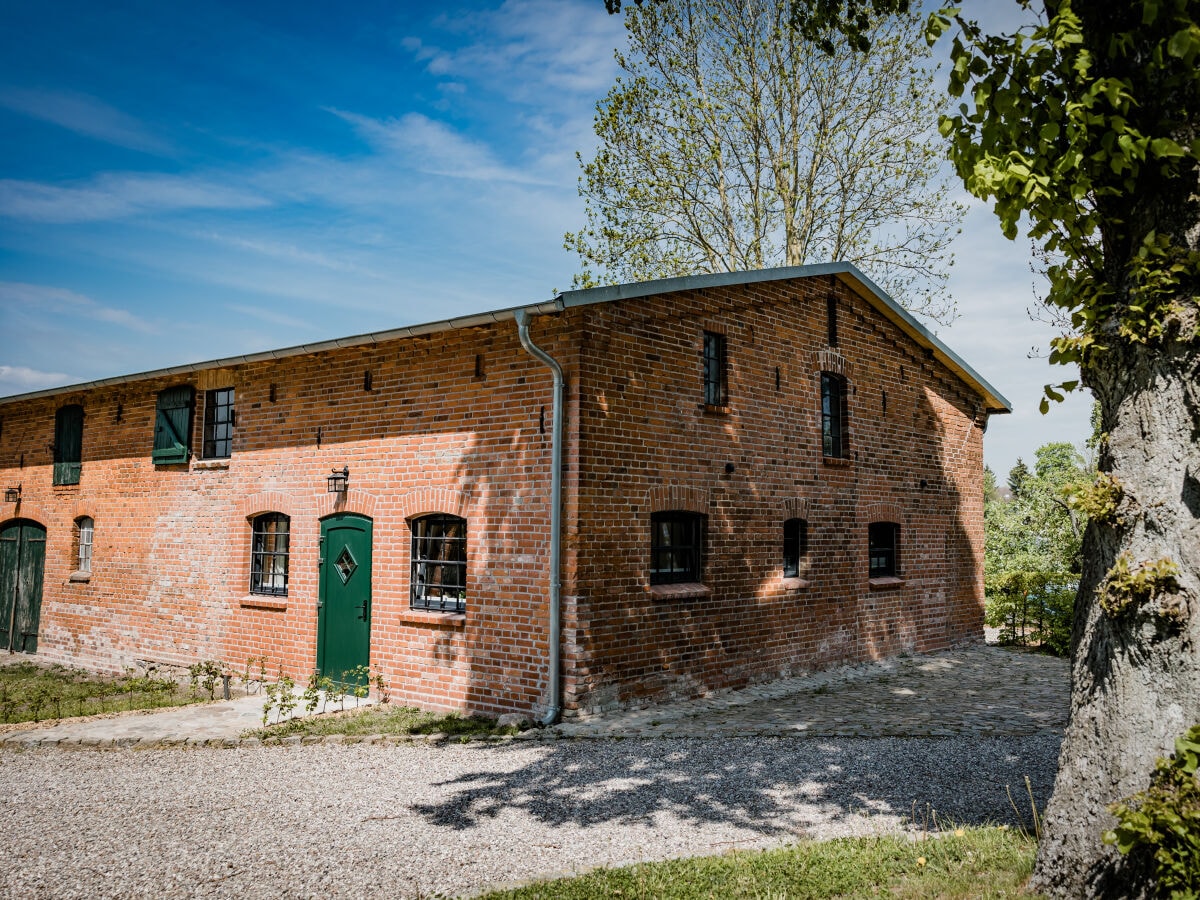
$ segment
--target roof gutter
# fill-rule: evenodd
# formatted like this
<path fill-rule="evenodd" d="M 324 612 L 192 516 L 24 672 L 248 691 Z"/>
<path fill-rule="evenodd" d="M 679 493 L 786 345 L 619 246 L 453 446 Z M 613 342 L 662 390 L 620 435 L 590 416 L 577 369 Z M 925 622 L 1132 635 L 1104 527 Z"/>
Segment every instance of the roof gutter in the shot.
<path fill-rule="evenodd" d="M 518 309 L 514 315 L 521 344 L 528 353 L 551 369 L 553 378 L 551 487 L 550 542 L 550 612 L 548 642 L 549 694 L 550 707 L 541 721 L 542 726 L 549 726 L 557 721 L 562 711 L 561 663 L 560 659 L 561 637 L 562 453 L 564 430 L 564 407 L 565 383 L 562 368 L 556 360 L 533 342 L 529 334 L 530 314 L 526 309 Z"/>

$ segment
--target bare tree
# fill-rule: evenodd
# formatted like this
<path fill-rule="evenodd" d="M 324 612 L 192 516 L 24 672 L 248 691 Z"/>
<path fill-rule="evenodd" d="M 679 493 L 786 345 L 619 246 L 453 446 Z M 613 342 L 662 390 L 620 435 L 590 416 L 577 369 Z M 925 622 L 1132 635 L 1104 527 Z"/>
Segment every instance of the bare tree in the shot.
<path fill-rule="evenodd" d="M 791 0 L 668 0 L 625 8 L 629 48 L 616 56 L 624 73 L 597 107 L 595 127 L 600 149 L 583 167 L 579 191 L 586 200 L 587 226 L 565 236 L 565 246 L 579 253 L 583 266 L 576 286 L 839 260 L 852 261 L 915 312 L 944 323 L 954 316 L 944 289 L 951 241 L 963 214 L 940 163 L 944 147 L 934 129 L 943 94 L 935 89 L 919 16 L 897 15 L 871 21 L 869 54 L 839 47 L 832 55 L 791 27 Z"/>

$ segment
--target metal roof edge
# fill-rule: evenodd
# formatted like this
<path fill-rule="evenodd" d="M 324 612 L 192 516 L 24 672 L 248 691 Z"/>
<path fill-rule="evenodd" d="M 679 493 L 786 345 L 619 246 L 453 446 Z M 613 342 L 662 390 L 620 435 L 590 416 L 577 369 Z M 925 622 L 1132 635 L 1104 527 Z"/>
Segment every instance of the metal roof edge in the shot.
<path fill-rule="evenodd" d="M 0 406 L 31 400 L 171 376 L 190 374 L 201 371 L 287 358 L 331 350 L 373 345 L 395 340 L 478 326 L 488 325 L 512 320 L 518 310 L 526 310 L 534 314 L 551 314 L 563 311 L 563 306 L 557 298 L 546 302 L 521 305 L 473 315 L 346 337 L 194 363 L 182 364 L 120 376 L 114 376 L 73 384 L 0 397 Z"/>

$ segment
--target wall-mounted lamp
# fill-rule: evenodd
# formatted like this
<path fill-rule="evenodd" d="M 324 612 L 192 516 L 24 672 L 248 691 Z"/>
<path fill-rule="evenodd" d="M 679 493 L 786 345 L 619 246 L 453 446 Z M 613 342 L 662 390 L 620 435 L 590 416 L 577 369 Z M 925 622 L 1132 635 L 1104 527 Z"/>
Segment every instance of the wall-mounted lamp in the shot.
<path fill-rule="evenodd" d="M 334 469 L 331 474 L 327 477 L 328 488 L 328 492 L 337 493 L 346 493 L 348 486 L 349 471 L 348 466 L 344 466 L 341 470 Z"/>
<path fill-rule="evenodd" d="M 22 490 L 22 486 L 19 484 L 15 487 L 9 487 L 4 490 L 4 501 L 8 503 L 16 503 L 20 502 Z"/>

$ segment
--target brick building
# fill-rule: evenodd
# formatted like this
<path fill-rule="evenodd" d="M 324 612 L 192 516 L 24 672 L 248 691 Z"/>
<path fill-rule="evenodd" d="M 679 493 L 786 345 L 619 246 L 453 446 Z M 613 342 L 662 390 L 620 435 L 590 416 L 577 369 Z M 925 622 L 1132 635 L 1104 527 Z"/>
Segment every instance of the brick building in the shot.
<path fill-rule="evenodd" d="M 0 399 L 0 648 L 101 668 L 220 659 L 237 668 L 260 654 L 302 680 L 316 667 L 331 675 L 368 663 L 387 677 L 394 698 L 428 707 L 551 715 L 650 702 L 908 650 L 927 651 L 982 638 L 982 437 L 989 414 L 1009 411 L 1006 400 L 851 265 L 833 264 L 689 278 L 572 292 L 545 303 L 319 344 L 156 371 Z M 561 495 L 559 541 L 552 541 L 555 490 Z M 558 398 L 552 363 L 565 375 Z"/>

